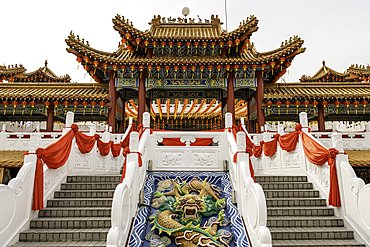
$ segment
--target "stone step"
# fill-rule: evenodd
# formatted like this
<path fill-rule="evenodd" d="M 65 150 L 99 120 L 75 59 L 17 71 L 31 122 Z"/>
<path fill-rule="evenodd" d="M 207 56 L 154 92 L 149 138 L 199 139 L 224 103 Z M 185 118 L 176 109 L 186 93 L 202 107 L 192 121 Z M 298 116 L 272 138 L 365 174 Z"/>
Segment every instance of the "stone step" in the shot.
<path fill-rule="evenodd" d="M 112 205 L 113 198 L 82 198 L 84 199 L 78 198 L 67 198 L 69 199 L 61 198 L 55 198 L 47 201 L 47 207 L 111 207 Z"/>
<path fill-rule="evenodd" d="M 56 242 L 61 241 L 59 242 L 68 241 L 106 241 L 109 228 L 96 228 L 94 229 L 68 229 L 67 231 L 63 231 L 60 229 L 30 229 L 20 233 L 19 238 L 19 242 Z"/>
<path fill-rule="evenodd" d="M 273 183 L 280 182 L 307 182 L 307 177 L 305 176 L 272 176 L 265 175 L 261 176 L 255 176 L 255 180 L 257 183 L 264 182 L 275 182 Z"/>
<path fill-rule="evenodd" d="M 121 175 L 97 175 L 95 176 L 68 176 L 67 179 L 67 183 L 120 183 L 121 177 Z"/>
<path fill-rule="evenodd" d="M 353 239 L 354 232 L 343 227 L 285 227 L 270 227 L 271 236 L 273 240 L 307 240 L 330 239 Z"/>
<path fill-rule="evenodd" d="M 297 207 L 322 206 L 326 206 L 326 200 L 321 198 L 272 198 L 266 198 L 266 203 L 267 207 Z"/>
<path fill-rule="evenodd" d="M 268 217 L 277 216 L 334 216 L 334 210 L 333 208 L 323 207 L 269 207 L 271 208 L 267 208 L 267 213 Z"/>
<path fill-rule="evenodd" d="M 106 247 L 107 244 L 106 241 L 67 241 L 63 242 L 20 242 L 10 246 L 11 247 L 37 247 L 46 246 L 55 247 L 64 246 L 83 247 L 93 246 L 96 247 Z"/>
<path fill-rule="evenodd" d="M 94 228 L 111 228 L 111 217 L 63 217 L 61 218 L 37 218 L 30 221 L 30 228 L 33 229 L 73 229 Z"/>
<path fill-rule="evenodd" d="M 119 183 L 115 182 L 113 183 L 62 183 L 61 186 L 61 190 L 115 190 L 115 189 Z"/>
<path fill-rule="evenodd" d="M 281 182 L 277 183 L 267 182 L 261 182 L 259 183 L 264 190 L 306 190 L 313 189 L 313 184 L 308 182 Z"/>
<path fill-rule="evenodd" d="M 113 198 L 114 192 L 114 190 L 97 190 L 99 191 L 93 190 L 65 190 L 61 191 L 56 191 L 54 194 L 54 198 Z"/>
<path fill-rule="evenodd" d="M 111 215 L 111 207 L 83 207 L 85 208 L 78 207 L 74 207 L 68 208 L 64 207 L 58 208 L 60 207 L 48 207 L 39 211 L 38 217 L 46 218 L 55 217 L 110 217 Z"/>
<path fill-rule="evenodd" d="M 268 198 L 318 198 L 319 196 L 319 191 L 317 190 L 264 190 L 265 197 Z"/>
<path fill-rule="evenodd" d="M 356 247 L 365 247 L 365 245 L 358 242 L 354 240 L 336 240 L 330 239 L 332 240 L 273 240 L 271 244 L 275 247 L 277 246 L 282 247 L 291 247 L 295 246 L 304 247 Z"/>
<path fill-rule="evenodd" d="M 267 221 L 267 227 L 343 227 L 344 225 L 344 221 L 340 218 L 333 216 L 274 216 L 276 217 L 270 216 Z"/>

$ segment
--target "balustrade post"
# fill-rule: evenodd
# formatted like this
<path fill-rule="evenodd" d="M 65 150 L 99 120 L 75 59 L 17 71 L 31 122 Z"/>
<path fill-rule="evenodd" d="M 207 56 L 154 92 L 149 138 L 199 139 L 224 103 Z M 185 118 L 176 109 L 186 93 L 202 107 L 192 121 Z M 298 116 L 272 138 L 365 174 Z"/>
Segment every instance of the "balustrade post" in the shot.
<path fill-rule="evenodd" d="M 96 133 L 96 126 L 97 125 L 93 124 L 91 125 L 90 126 L 90 131 L 89 132 L 90 136 L 94 136 Z"/>
<path fill-rule="evenodd" d="M 134 131 L 130 133 L 130 135 L 129 148 L 131 153 L 127 155 L 127 159 L 126 163 L 127 165 L 132 161 L 136 163 L 138 163 L 138 154 L 137 154 L 139 146 L 139 133 L 135 131 Z"/>
<path fill-rule="evenodd" d="M 67 111 L 66 118 L 66 122 L 65 127 L 62 132 L 63 135 L 67 133 L 70 129 L 72 125 L 74 122 L 74 113 L 70 111 L 68 113 Z"/>
<path fill-rule="evenodd" d="M 143 115 L 143 127 L 146 128 L 150 128 L 150 113 L 148 112 L 144 112 Z"/>
<path fill-rule="evenodd" d="M 6 126 L 5 121 L 2 125 L 2 129 L 0 133 L 0 150 L 5 150 L 6 147 L 7 149 L 6 138 L 7 140 L 6 135 Z"/>
<path fill-rule="evenodd" d="M 280 123 L 278 125 L 278 134 L 283 135 L 284 133 L 284 125 Z"/>
<path fill-rule="evenodd" d="M 343 143 L 342 138 L 342 134 L 336 132 L 331 135 L 332 144 L 333 148 L 337 149 L 340 153 L 343 153 L 344 151 Z"/>
<path fill-rule="evenodd" d="M 102 135 L 102 141 L 104 142 L 108 142 L 112 139 L 110 139 L 111 137 L 111 133 L 109 132 L 104 132 Z"/>
<path fill-rule="evenodd" d="M 233 121 L 232 118 L 233 117 L 232 113 L 229 113 L 229 112 L 225 114 L 225 128 L 232 128 Z"/>
<path fill-rule="evenodd" d="M 258 137 L 257 136 L 253 136 L 253 143 L 254 145 L 258 145 L 260 143 L 258 141 Z"/>
<path fill-rule="evenodd" d="M 246 133 L 245 135 L 244 131 L 241 131 L 237 132 L 237 152 L 245 152 L 246 148 Z"/>
<path fill-rule="evenodd" d="M 264 132 L 262 133 L 263 139 L 263 141 L 266 142 L 270 141 L 272 138 L 271 139 L 271 134 L 268 133 L 268 132 Z"/>
<path fill-rule="evenodd" d="M 129 117 L 129 125 L 132 125 L 133 123 L 133 118 L 131 117 Z"/>
<path fill-rule="evenodd" d="M 245 129 L 245 121 L 244 117 L 242 117 L 240 119 L 241 123 L 241 127 L 242 125 Z"/>
<path fill-rule="evenodd" d="M 308 131 L 308 122 L 307 113 L 305 112 L 301 112 L 299 115 L 300 119 L 300 123 L 302 127 L 302 130 L 307 133 Z"/>
<path fill-rule="evenodd" d="M 365 144 L 368 149 L 370 149 L 370 126 L 367 122 L 365 125 L 365 136 L 364 138 Z"/>

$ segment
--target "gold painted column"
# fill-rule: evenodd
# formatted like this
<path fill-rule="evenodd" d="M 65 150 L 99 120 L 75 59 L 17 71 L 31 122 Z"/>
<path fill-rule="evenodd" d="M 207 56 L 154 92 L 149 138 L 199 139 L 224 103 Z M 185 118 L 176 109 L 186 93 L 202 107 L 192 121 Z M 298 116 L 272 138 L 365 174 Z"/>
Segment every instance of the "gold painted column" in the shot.
<path fill-rule="evenodd" d="M 109 88 L 110 104 L 110 108 L 108 114 L 108 125 L 111 126 L 112 126 L 112 133 L 115 133 L 115 126 L 116 108 L 116 100 L 117 102 L 116 95 L 115 78 L 113 78 L 114 73 L 112 70 L 109 74 Z"/>
<path fill-rule="evenodd" d="M 265 118 L 264 111 L 262 108 L 262 102 L 264 95 L 264 85 L 263 81 L 262 72 L 261 70 L 257 70 L 256 72 L 257 84 L 256 100 L 257 108 L 257 118 L 258 130 L 255 130 L 259 133 L 261 133 L 261 127 L 264 126 L 265 122 Z"/>

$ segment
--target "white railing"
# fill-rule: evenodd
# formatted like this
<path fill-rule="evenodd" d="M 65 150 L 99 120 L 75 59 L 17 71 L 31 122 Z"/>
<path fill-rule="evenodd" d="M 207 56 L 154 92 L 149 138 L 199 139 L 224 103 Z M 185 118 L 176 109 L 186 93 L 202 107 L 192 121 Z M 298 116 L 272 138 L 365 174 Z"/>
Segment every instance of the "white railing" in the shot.
<path fill-rule="evenodd" d="M 359 132 L 363 131 L 368 130 L 368 126 L 370 122 L 366 121 L 359 121 L 355 122 L 351 121 L 325 121 L 325 130 L 332 131 L 334 130 L 346 132 Z M 265 131 L 278 131 L 279 125 L 277 121 L 275 122 L 269 122 L 265 124 Z M 295 125 L 297 124 L 296 122 L 284 121 L 282 123 L 284 127 L 285 131 L 289 132 L 294 131 Z M 310 121 L 309 126 L 313 132 L 319 131 L 318 130 L 318 125 L 317 121 L 315 122 L 311 122 Z"/>
<path fill-rule="evenodd" d="M 142 135 L 139 142 L 139 132 L 132 132 L 130 135 L 130 145 L 129 143 L 130 154 L 127 154 L 126 161 L 126 170 L 125 177 L 122 182 L 116 187 L 112 204 L 111 223 L 111 227 L 108 233 L 107 240 L 107 247 L 121 247 L 126 246 L 130 231 L 130 227 L 133 223 L 134 217 L 138 209 L 139 197 L 140 191 L 143 187 L 147 173 L 147 166 L 148 154 L 146 146 L 150 135 L 150 130 L 146 129 Z M 150 126 L 148 123 L 149 119 L 149 113 L 144 113 L 143 120 L 144 129 Z M 143 166 L 139 168 L 139 153 L 142 153 L 142 158 Z"/>
<path fill-rule="evenodd" d="M 20 122 L 22 123 L 14 122 L 0 122 L 0 130 L 2 131 L 15 132 L 29 132 L 29 133 L 46 129 L 46 121 L 43 121 L 39 122 Z M 104 123 L 94 122 L 86 121 L 88 122 L 77 122 L 78 128 L 79 126 L 79 131 L 89 132 L 91 127 L 96 128 L 96 131 L 105 131 L 106 126 Z M 60 122 L 54 122 L 53 125 L 53 130 L 56 131 L 61 131 L 65 126 L 65 124 Z"/>
<path fill-rule="evenodd" d="M 0 210 L 7 213 L 0 214 L 0 246 L 5 246 L 18 241 L 19 232 L 28 228 L 29 221 L 37 216 L 37 211 L 32 210 L 33 191 L 37 158 L 35 152 L 38 148 L 45 148 L 46 143 L 42 137 L 45 133 L 41 132 L 31 133 L 26 144 L 31 154 L 25 156 L 23 165 L 16 178 L 11 180 L 8 185 L 0 185 Z M 49 169 L 45 164 L 43 168 L 44 172 L 44 184 L 43 203 L 45 207 L 48 199 L 52 198 L 54 192 L 60 188 L 60 184 L 66 181 L 67 175 L 73 175 L 114 174 L 119 175 L 119 169 L 123 162 L 123 158 L 121 154 L 117 157 L 113 157 L 111 153 L 104 157 L 97 151 L 96 144 L 91 152 L 86 154 L 81 154 L 78 149 L 74 139 L 67 163 L 58 169 Z M 130 125 L 124 135 L 120 134 L 113 134 L 106 132 L 100 134 L 102 141 L 107 142 L 111 140 L 117 143 L 123 139 L 128 133 L 132 126 Z M 67 126 L 60 135 L 62 135 L 68 132 L 73 122 L 73 112 L 68 112 L 66 121 Z M 95 128 L 93 127 L 90 131 L 89 135 L 95 135 Z M 58 141 L 56 137 L 51 141 Z"/>
<path fill-rule="evenodd" d="M 228 132 L 229 151 L 230 163 L 229 170 L 233 183 L 233 187 L 236 192 L 236 197 L 239 211 L 244 220 L 252 246 L 257 247 L 272 247 L 271 234 L 267 226 L 267 212 L 266 199 L 262 188 L 259 184 L 254 182 L 249 168 L 249 155 L 245 153 L 246 147 L 246 135 L 251 138 L 247 132 L 238 131 L 237 136 L 237 143 L 232 133 Z M 233 157 L 237 151 L 237 162 L 233 163 Z M 244 121 L 242 121 L 242 125 L 245 129 Z M 226 118 L 230 117 L 227 112 Z"/>
<path fill-rule="evenodd" d="M 352 228 L 355 232 L 355 239 L 362 241 L 368 246 L 370 246 L 370 215 L 368 212 L 368 206 L 370 203 L 370 184 L 365 185 L 362 179 L 357 178 L 352 168 L 348 162 L 348 156 L 343 154 L 338 154 L 336 160 L 336 167 L 340 192 L 341 203 L 341 207 L 335 209 L 336 215 L 343 217 L 348 227 Z M 252 160 L 255 174 L 262 175 L 268 174 L 281 175 L 307 175 L 310 182 L 314 183 L 314 187 L 320 191 L 321 196 L 327 199 L 329 194 L 330 182 L 330 168 L 327 163 L 321 166 L 314 165 L 306 157 L 303 150 L 301 138 L 295 150 L 291 152 L 287 152 L 283 150 L 278 146 L 275 155 L 267 157 L 262 153 L 261 157 L 257 158 L 253 157 Z M 343 146 L 349 149 L 358 149 L 359 142 L 366 143 L 369 145 L 366 132 L 362 132 L 365 136 L 362 138 L 342 139 L 342 133 L 336 132 L 324 132 L 321 134 L 329 135 L 330 138 L 325 138 L 325 145 L 314 136 L 322 133 L 308 133 L 307 114 L 301 112 L 300 116 L 303 129 L 309 137 L 325 148 L 335 148 L 341 153 L 343 153 Z M 274 133 L 266 132 L 262 134 L 252 134 L 255 145 L 259 145 L 259 140 L 270 141 Z M 279 131 L 281 135 L 284 134 Z"/>

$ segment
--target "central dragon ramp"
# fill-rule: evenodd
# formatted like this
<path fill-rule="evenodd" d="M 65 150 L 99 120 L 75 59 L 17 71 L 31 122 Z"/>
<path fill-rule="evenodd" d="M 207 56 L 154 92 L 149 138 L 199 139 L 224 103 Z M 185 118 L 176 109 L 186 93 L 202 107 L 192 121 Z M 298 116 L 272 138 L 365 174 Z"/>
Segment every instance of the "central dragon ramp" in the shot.
<path fill-rule="evenodd" d="M 222 172 L 153 172 L 148 174 L 144 187 L 144 205 L 139 206 L 134 222 L 129 240 L 128 246 L 132 247 L 189 246 L 187 247 L 198 246 L 215 246 L 234 247 L 239 246 L 248 247 L 249 243 L 241 217 L 236 206 L 232 203 L 231 196 L 232 187 L 228 173 Z"/>

